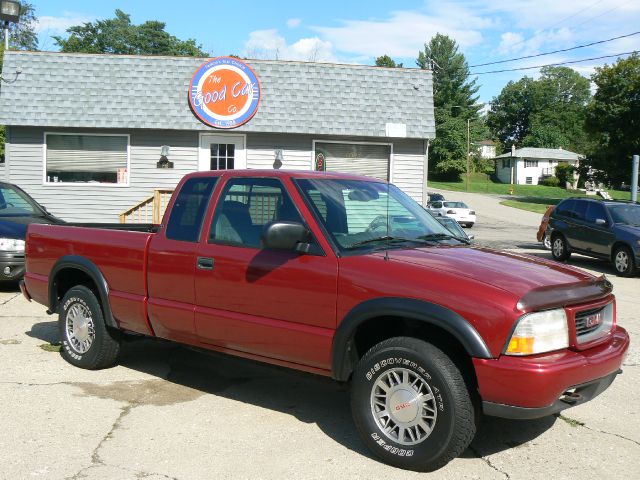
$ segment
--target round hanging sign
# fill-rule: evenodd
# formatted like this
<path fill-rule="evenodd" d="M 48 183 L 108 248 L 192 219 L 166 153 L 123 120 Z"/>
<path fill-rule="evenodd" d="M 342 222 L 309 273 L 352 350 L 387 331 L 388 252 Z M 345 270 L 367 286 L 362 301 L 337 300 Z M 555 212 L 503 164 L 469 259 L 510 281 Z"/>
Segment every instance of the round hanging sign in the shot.
<path fill-rule="evenodd" d="M 229 129 L 238 127 L 249 121 L 254 116 L 258 109 L 261 97 L 261 89 L 259 79 L 253 70 L 243 62 L 235 58 L 229 57 L 217 57 L 209 60 L 200 66 L 192 77 L 189 88 L 189 103 L 195 115 L 204 123 L 216 128 Z"/>

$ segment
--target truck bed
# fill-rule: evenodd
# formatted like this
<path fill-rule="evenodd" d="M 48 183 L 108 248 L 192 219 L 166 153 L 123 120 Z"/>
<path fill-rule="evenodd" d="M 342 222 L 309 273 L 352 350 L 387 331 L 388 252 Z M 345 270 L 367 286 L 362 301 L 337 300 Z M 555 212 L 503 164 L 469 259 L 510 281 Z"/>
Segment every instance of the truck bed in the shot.
<path fill-rule="evenodd" d="M 119 327 L 127 330 L 138 331 L 146 324 L 143 305 L 147 295 L 146 272 L 146 247 L 158 226 L 135 224 L 70 224 L 58 225 L 32 224 L 28 227 L 26 250 L 26 277 L 29 283 L 29 290 L 35 301 L 49 305 L 48 278 L 56 264 L 64 263 L 65 258 L 82 257 L 97 266 L 104 277 L 109 288 L 108 293 L 112 314 Z M 131 311 L 139 312 L 139 318 L 131 318 Z"/>

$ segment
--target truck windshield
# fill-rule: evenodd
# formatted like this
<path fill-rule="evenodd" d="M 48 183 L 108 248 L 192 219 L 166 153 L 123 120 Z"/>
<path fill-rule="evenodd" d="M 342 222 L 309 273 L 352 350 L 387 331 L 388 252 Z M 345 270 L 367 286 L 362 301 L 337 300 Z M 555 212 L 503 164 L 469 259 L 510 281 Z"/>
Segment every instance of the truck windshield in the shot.
<path fill-rule="evenodd" d="M 329 234 L 342 251 L 355 251 L 382 248 L 402 248 L 429 245 L 436 243 L 458 244 L 465 243 L 457 239 L 429 213 L 394 185 L 358 180 L 334 179 L 300 179 L 296 181 L 306 200 Z"/>

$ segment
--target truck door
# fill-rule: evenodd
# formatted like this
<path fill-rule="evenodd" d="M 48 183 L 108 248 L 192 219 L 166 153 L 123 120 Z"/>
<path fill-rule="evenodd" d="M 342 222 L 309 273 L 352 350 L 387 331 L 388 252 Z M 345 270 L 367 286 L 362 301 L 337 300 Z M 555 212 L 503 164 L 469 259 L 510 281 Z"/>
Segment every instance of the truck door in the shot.
<path fill-rule="evenodd" d="M 199 246 L 195 278 L 196 298 L 195 321 L 197 335 L 202 342 L 228 350 L 326 369 L 330 368 L 330 353 L 336 318 L 337 259 L 332 251 L 323 251 L 316 241 L 317 251 L 310 254 L 262 249 L 260 237 L 265 224 L 280 220 L 307 223 L 292 199 L 291 192 L 300 201 L 295 192 L 289 191 L 279 178 L 261 178 L 237 177 L 228 180 L 221 191 L 211 223 L 208 237 Z"/>
<path fill-rule="evenodd" d="M 179 187 L 179 192 L 173 204 L 169 206 L 170 215 L 166 223 L 152 239 L 148 249 L 147 273 L 148 285 L 148 315 L 155 334 L 160 337 L 188 343 L 197 342 L 194 325 L 194 303 L 195 299 L 194 276 L 197 248 L 204 217 L 215 185 L 219 177 L 191 177 Z"/>

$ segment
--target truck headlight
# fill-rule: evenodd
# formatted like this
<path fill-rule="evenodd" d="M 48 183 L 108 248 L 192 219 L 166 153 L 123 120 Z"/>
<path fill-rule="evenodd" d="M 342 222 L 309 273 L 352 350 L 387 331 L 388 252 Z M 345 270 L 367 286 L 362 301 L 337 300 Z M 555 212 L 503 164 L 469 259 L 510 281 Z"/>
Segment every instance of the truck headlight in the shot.
<path fill-rule="evenodd" d="M 568 324 L 566 314 L 564 309 L 555 309 L 546 311 L 526 314 L 519 318 L 515 329 L 510 339 L 505 352 L 508 355 L 528 355 L 542 353 L 569 347 L 568 328 Z"/>
<path fill-rule="evenodd" d="M 24 240 L 9 238 L 0 238 L 0 252 L 25 252 L 25 242 Z"/>

